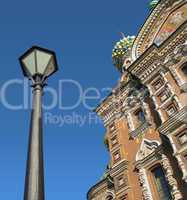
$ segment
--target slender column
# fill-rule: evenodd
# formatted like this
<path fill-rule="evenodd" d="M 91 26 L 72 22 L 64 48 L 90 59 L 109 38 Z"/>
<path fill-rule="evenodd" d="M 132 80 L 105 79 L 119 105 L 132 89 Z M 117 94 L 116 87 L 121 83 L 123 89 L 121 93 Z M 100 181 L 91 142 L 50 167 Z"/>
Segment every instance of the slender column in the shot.
<path fill-rule="evenodd" d="M 151 113 L 150 108 L 148 104 L 149 103 L 146 103 L 143 99 L 142 101 L 142 105 L 146 115 L 145 118 L 146 116 L 146 121 L 150 123 L 149 124 L 153 125 L 153 119 Z"/>
<path fill-rule="evenodd" d="M 183 179 L 187 184 L 187 171 L 184 163 L 181 158 L 181 154 L 180 156 L 177 152 L 177 149 L 174 141 L 173 140 L 172 136 L 168 136 L 169 139 L 174 153 L 173 155 L 175 156 L 178 162 L 178 164 L 183 174 Z"/>
<path fill-rule="evenodd" d="M 140 168 L 139 171 L 139 176 L 140 182 L 142 186 L 143 199 L 146 200 L 153 200 L 151 190 L 149 186 L 148 179 L 147 181 L 147 176 L 144 168 Z"/>
<path fill-rule="evenodd" d="M 29 140 L 29 144 L 27 166 L 26 176 L 25 183 L 25 187 L 24 200 L 44 200 L 44 176 L 43 161 L 43 157 L 42 126 L 42 108 L 41 104 L 43 85 L 40 83 L 38 83 L 33 86 L 34 87 L 33 92 L 33 105 L 31 117 L 30 133 Z"/>
<path fill-rule="evenodd" d="M 129 125 L 130 131 L 134 131 L 135 129 L 134 123 L 133 122 L 134 120 L 132 115 L 129 110 L 128 112 L 127 110 L 126 114 L 127 120 Z"/>
<path fill-rule="evenodd" d="M 182 178 L 187 184 L 187 171 L 184 163 L 181 158 L 181 155 L 176 155 L 177 160 L 180 168 L 183 174 L 183 178 Z"/>
<path fill-rule="evenodd" d="M 169 161 L 167 157 L 165 156 L 167 155 L 162 154 L 162 163 L 163 169 L 164 169 L 166 173 L 166 177 L 168 181 L 168 182 L 172 189 L 171 191 L 174 198 L 174 200 L 181 200 L 183 199 L 181 193 L 178 188 L 178 185 L 176 180 L 173 176 L 173 171 Z"/>
<path fill-rule="evenodd" d="M 159 106 L 157 101 L 155 95 L 152 95 L 152 99 L 155 105 L 155 109 L 157 110 L 161 120 L 163 123 L 165 121 L 165 117 L 163 116 L 163 112 L 160 108 L 160 106 Z"/>

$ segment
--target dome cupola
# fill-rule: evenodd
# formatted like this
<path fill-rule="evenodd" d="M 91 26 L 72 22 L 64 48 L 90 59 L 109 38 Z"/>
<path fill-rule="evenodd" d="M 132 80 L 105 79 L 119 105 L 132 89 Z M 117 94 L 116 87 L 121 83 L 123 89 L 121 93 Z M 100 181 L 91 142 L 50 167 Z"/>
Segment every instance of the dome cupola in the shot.
<path fill-rule="evenodd" d="M 123 70 L 124 65 L 126 65 L 127 63 L 127 65 L 131 63 L 131 50 L 133 45 L 134 39 L 135 41 L 135 36 L 129 36 L 125 37 L 118 42 L 116 44 L 112 52 L 112 57 L 113 63 L 116 67 L 118 70 L 122 72 L 124 69 Z"/>
<path fill-rule="evenodd" d="M 160 0 L 151 0 L 149 3 L 149 7 L 151 10 L 155 8 L 159 1 Z"/>

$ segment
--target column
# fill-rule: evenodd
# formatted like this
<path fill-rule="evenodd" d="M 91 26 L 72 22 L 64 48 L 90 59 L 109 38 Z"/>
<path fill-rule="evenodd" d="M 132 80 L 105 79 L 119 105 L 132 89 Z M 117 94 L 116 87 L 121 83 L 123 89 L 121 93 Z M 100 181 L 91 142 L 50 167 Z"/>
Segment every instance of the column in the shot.
<path fill-rule="evenodd" d="M 145 169 L 144 168 L 140 168 L 139 171 L 139 179 L 143 189 L 142 188 L 143 198 L 145 200 L 153 200 L 151 190 L 149 186 L 149 185 Z"/>
<path fill-rule="evenodd" d="M 126 110 L 125 116 L 126 114 L 127 121 L 129 125 L 130 131 L 134 131 L 135 129 L 135 127 L 133 121 L 134 120 L 132 115 L 129 110 L 127 112 Z"/>
<path fill-rule="evenodd" d="M 181 193 L 178 189 L 177 181 L 176 180 L 173 176 L 173 171 L 169 161 L 167 157 L 165 156 L 167 155 L 162 154 L 162 161 L 161 161 L 163 168 L 165 171 L 167 180 L 172 189 L 172 191 L 171 192 L 174 198 L 174 200 L 181 200 L 183 199 Z"/>

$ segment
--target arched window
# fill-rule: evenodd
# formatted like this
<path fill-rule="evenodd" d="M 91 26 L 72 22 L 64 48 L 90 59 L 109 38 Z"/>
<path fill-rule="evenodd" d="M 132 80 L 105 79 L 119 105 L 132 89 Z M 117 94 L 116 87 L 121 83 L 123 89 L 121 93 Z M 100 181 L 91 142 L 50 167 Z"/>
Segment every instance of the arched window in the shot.
<path fill-rule="evenodd" d="M 187 76 L 187 63 L 184 63 L 181 68 L 182 72 Z"/>
<path fill-rule="evenodd" d="M 159 166 L 155 168 L 152 170 L 153 178 L 154 176 L 154 181 L 159 197 L 159 199 L 166 200 L 172 200 L 172 196 L 171 195 L 169 186 L 164 173 L 161 166 Z"/>

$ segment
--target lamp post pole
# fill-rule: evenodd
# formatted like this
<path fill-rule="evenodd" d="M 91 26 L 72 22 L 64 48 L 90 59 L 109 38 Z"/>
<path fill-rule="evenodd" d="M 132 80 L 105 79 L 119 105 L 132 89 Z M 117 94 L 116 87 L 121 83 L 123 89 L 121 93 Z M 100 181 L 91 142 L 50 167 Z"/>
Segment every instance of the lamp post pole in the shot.
<path fill-rule="evenodd" d="M 43 156 L 43 151 L 42 120 L 42 108 L 41 104 L 42 100 L 43 84 L 39 78 L 33 85 L 33 104 L 31 116 L 30 134 L 29 139 L 29 144 L 28 155 L 25 184 L 24 200 L 43 200 L 45 199 L 44 190 L 44 177 Z"/>
<path fill-rule="evenodd" d="M 33 93 L 33 104 L 32 108 L 30 129 L 29 142 L 26 173 L 25 182 L 24 200 L 45 200 L 44 187 L 44 177 L 43 154 L 43 144 L 42 121 L 42 100 L 43 88 L 48 77 L 55 73 L 58 69 L 55 52 L 36 46 L 34 46 L 19 58 L 22 69 L 24 76 L 28 77 L 28 79 L 32 81 Z"/>

